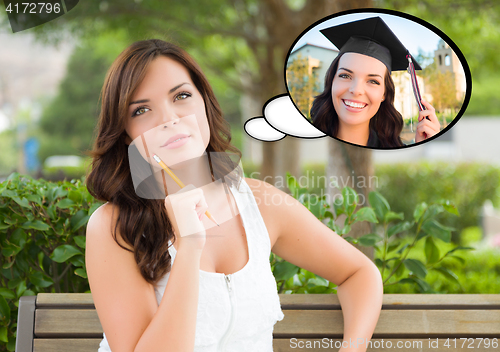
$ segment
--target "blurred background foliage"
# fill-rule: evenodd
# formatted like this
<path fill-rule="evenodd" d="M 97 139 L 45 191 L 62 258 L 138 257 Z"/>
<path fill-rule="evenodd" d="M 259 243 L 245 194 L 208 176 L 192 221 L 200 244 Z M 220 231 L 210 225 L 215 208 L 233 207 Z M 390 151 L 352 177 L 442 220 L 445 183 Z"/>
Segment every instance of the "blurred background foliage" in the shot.
<path fill-rule="evenodd" d="M 45 97 L 41 103 L 43 107 L 42 117 L 38 126 L 30 131 L 30 135 L 37 135 L 41 140 L 39 155 L 41 164 L 51 154 L 78 154 L 91 147 L 93 130 L 99 111 L 98 99 L 105 73 L 113 59 L 132 41 L 155 37 L 167 39 L 179 44 L 188 50 L 206 71 L 227 118 L 234 127 L 235 133 L 240 133 L 242 124 L 242 108 L 241 97 L 251 86 L 248 82 L 255 79 L 262 84 L 273 77 L 264 77 L 259 70 L 263 64 L 264 42 L 270 42 L 270 16 L 278 23 L 280 16 L 297 16 L 301 10 L 310 6 L 311 0 L 283 0 L 283 9 L 272 8 L 271 2 L 262 0 L 169 1 L 167 12 L 163 1 L 112 1 L 90 0 L 79 4 L 77 8 L 59 19 L 37 27 L 32 30 L 41 42 L 56 43 L 65 37 L 65 31 L 72 33 L 78 42 L 68 64 L 66 77 L 62 81 L 57 95 L 50 100 Z M 496 59 L 500 48 L 500 3 L 492 0 L 465 0 L 460 2 L 449 0 L 374 0 L 371 5 L 381 8 L 398 10 L 424 19 L 441 30 L 451 38 L 463 52 L 471 69 L 473 80 L 473 93 L 465 116 L 480 115 L 496 115 L 500 113 L 500 97 L 497 93 L 497 83 L 500 79 L 500 61 Z M 9 174 L 15 167 L 15 160 L 9 152 L 0 156 L 1 174 Z M 1 133 L 1 140 L 9 146 L 16 127 Z M 283 67 L 278 54 L 272 54 L 277 61 L 273 63 L 277 67 Z M 4 27 L 8 25 L 3 10 L 0 18 Z M 236 136 L 237 145 L 241 148 L 241 136 Z M 22 110 L 15 119 L 21 120 Z"/>

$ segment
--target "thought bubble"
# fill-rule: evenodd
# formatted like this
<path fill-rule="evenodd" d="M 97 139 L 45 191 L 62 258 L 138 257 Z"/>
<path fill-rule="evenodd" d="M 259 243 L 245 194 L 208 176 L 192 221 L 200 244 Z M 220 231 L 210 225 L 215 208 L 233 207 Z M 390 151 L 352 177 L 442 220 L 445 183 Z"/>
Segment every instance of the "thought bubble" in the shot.
<path fill-rule="evenodd" d="M 314 127 L 311 123 L 306 120 L 296 108 L 288 94 L 284 94 L 270 99 L 264 106 L 263 111 L 264 116 L 255 118 L 247 121 L 244 127 L 246 132 L 254 138 L 263 141 L 274 141 L 282 139 L 287 135 L 304 138 L 314 138 L 323 137 L 326 135 Z"/>

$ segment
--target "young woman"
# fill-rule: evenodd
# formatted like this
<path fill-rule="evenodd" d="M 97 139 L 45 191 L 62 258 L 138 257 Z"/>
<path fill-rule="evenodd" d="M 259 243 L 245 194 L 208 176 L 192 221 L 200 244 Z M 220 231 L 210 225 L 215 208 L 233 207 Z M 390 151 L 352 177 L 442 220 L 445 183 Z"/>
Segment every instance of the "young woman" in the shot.
<path fill-rule="evenodd" d="M 408 63 L 406 56 L 407 51 L 391 31 L 380 18 L 376 17 L 328 28 L 322 31 L 325 36 L 336 45 L 341 48 L 338 55 L 331 64 L 325 77 L 324 92 L 314 99 L 310 114 L 314 125 L 328 135 L 354 144 L 378 148 L 395 148 L 403 146 L 400 136 L 403 126 L 403 118 L 394 106 L 395 88 L 390 71 L 407 69 Z M 415 144 L 440 132 L 440 125 L 431 103 L 421 100 L 425 110 L 420 111 L 415 136 Z"/>
<path fill-rule="evenodd" d="M 107 202 L 92 214 L 87 227 L 86 262 L 90 286 L 104 334 L 99 351 L 272 351 L 272 335 L 274 324 L 283 318 L 276 286 L 269 262 L 271 252 L 338 285 L 338 295 L 344 314 L 344 340 L 370 339 L 380 314 L 383 288 L 379 271 L 368 258 L 318 220 L 296 200 L 265 182 L 242 178 L 237 171 L 219 172 L 224 166 L 213 168 L 212 153 L 237 152 L 230 144 L 230 133 L 211 88 L 197 64 L 178 46 L 154 39 L 134 43 L 124 50 L 109 69 L 102 91 L 102 106 L 94 148 L 92 170 L 87 178 L 88 189 L 95 198 Z M 168 195 L 160 199 L 138 197 L 132 178 L 128 150 L 141 140 L 147 148 L 136 147 L 145 160 L 155 152 L 189 188 L 182 190 L 152 162 L 157 190 L 165 190 Z M 365 351 L 366 345 L 353 346 L 347 343 L 340 350 Z M 204 215 L 207 208 L 220 225 L 216 225 Z"/>

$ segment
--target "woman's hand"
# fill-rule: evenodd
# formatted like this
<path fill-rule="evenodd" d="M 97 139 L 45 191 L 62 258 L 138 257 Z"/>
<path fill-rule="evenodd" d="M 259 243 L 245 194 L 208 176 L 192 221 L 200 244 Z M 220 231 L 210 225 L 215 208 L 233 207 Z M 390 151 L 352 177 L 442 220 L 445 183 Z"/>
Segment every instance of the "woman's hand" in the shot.
<path fill-rule="evenodd" d="M 179 248 L 184 245 L 188 245 L 193 249 L 198 250 L 202 250 L 206 241 L 206 232 L 201 219 L 208 207 L 204 197 L 203 192 L 200 188 L 196 188 L 192 185 L 188 185 L 176 193 L 167 196 L 165 200 L 165 205 L 169 218 L 173 225 L 174 230 L 177 236 L 176 240 L 179 244 Z"/>
<path fill-rule="evenodd" d="M 437 134 L 440 130 L 440 124 L 435 113 L 434 107 L 428 102 L 422 99 L 421 102 L 425 106 L 426 110 L 420 111 L 418 119 L 419 122 L 417 126 L 415 138 L 415 143 L 425 140 Z"/>

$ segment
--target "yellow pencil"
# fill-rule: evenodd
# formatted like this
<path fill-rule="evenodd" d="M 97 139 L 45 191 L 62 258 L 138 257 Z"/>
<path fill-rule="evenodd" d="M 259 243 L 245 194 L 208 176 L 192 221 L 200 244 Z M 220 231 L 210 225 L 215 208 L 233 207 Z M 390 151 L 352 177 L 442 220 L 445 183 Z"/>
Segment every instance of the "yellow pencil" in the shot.
<path fill-rule="evenodd" d="M 153 154 L 153 157 L 155 160 L 176 183 L 182 188 L 186 187 L 185 186 L 182 182 L 167 166 L 156 154 Z M 218 226 L 220 226 L 211 213 L 207 210 L 204 214 Z"/>

